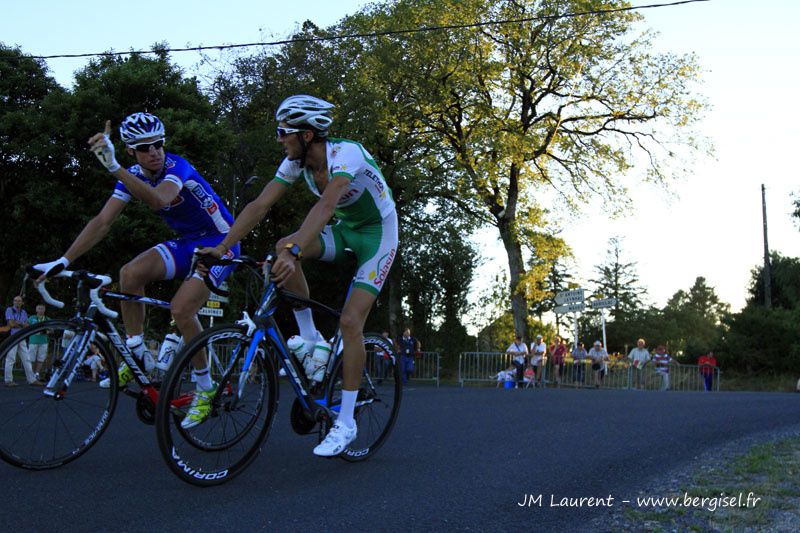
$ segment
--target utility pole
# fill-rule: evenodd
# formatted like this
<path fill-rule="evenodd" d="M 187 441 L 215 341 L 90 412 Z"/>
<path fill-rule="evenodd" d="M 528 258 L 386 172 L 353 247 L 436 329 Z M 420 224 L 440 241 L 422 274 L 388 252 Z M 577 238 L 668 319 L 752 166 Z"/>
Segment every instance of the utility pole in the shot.
<path fill-rule="evenodd" d="M 767 216 L 765 194 L 765 187 L 764 184 L 761 185 L 762 199 L 763 233 L 764 233 L 764 267 L 763 271 L 764 279 L 764 296 L 765 300 L 764 304 L 767 309 L 771 309 L 771 274 L 769 250 L 768 243 Z"/>

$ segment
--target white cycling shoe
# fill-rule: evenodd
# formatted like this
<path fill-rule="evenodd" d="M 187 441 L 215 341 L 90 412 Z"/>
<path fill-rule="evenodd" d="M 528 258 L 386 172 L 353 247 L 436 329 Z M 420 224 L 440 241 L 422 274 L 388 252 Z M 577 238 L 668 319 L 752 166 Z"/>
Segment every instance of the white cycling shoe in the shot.
<path fill-rule="evenodd" d="M 351 442 L 355 441 L 357 434 L 357 428 L 354 424 L 352 428 L 341 424 L 337 420 L 323 441 L 313 449 L 313 453 L 318 456 L 323 457 L 332 457 L 341 454 Z"/>

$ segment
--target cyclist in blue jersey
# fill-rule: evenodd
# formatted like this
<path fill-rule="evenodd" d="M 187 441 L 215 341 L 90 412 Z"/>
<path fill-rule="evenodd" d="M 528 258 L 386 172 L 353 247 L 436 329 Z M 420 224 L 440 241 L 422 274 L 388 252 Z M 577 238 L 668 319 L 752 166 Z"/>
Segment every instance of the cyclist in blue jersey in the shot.
<path fill-rule="evenodd" d="M 278 285 L 305 297 L 310 293 L 298 260 L 305 258 L 333 261 L 342 257 L 346 248 L 352 249 L 356 255 L 358 267 L 353 288 L 343 308 L 340 322 L 343 344 L 343 386 L 340 412 L 330 432 L 313 451 L 318 456 L 337 456 L 356 438 L 357 430 L 353 415 L 366 357 L 363 342 L 363 330 L 366 319 L 386 279 L 397 252 L 398 238 L 397 216 L 391 192 L 373 158 L 361 144 L 353 141 L 328 137 L 328 130 L 333 121 L 330 103 L 308 95 L 294 95 L 283 101 L 276 112 L 278 140 L 286 154 L 272 181 L 266 185 L 259 197 L 246 206 L 225 238 L 216 246 L 200 251 L 219 257 L 260 222 L 291 185 L 303 178 L 312 193 L 319 198 L 295 233 L 279 240 L 272 272 Z M 321 340 L 314 324 L 311 309 L 295 309 L 295 315 L 307 352 Z M 335 213 L 338 221 L 335 225 L 327 225 Z"/>
<path fill-rule="evenodd" d="M 217 245 L 229 232 L 233 218 L 213 189 L 189 162 L 179 156 L 164 151 L 165 127 L 156 116 L 146 113 L 133 113 L 122 122 L 119 131 L 127 152 L 137 163 L 125 170 L 116 160 L 114 146 L 110 140 L 111 122 L 106 122 L 105 131 L 90 137 L 88 144 L 105 168 L 118 180 L 111 196 L 97 215 L 89 221 L 61 258 L 34 266 L 43 273 L 42 278 L 57 274 L 99 242 L 109 231 L 113 222 L 132 198 L 138 198 L 159 214 L 177 234 L 178 238 L 161 243 L 141 253 L 121 268 L 119 277 L 121 290 L 143 296 L 145 286 L 152 282 L 186 277 L 189 273 L 194 249 Z M 171 302 L 171 312 L 180 331 L 187 342 L 202 330 L 196 315 L 210 293 L 199 275 L 184 281 Z M 154 366 L 153 359 L 143 343 L 144 308 L 142 304 L 134 302 L 121 302 L 121 309 L 127 335 L 127 344 L 147 372 Z M 184 420 L 187 427 L 196 424 L 205 399 L 212 397 L 215 390 L 206 361 L 195 361 L 198 393 L 195 398 L 197 405 Z M 211 269 L 210 278 L 217 286 L 229 275 L 233 267 L 216 267 Z M 133 377 L 132 371 L 123 363 L 119 370 L 119 384 L 124 387 Z M 226 256 L 234 257 L 239 255 L 239 244 L 231 243 Z"/>

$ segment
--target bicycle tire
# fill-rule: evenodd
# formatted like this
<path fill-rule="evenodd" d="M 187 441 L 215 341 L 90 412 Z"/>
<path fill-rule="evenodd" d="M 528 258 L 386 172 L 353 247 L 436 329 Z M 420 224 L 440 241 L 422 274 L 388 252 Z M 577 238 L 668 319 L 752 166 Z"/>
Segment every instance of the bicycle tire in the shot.
<path fill-rule="evenodd" d="M 398 364 L 392 365 L 391 375 L 378 377 L 373 370 L 374 352 L 383 350 L 394 356 L 394 351 L 389 341 L 377 333 L 366 333 L 364 337 L 364 344 L 367 356 L 358 395 L 354 416 L 358 429 L 357 438 L 338 456 L 344 460 L 350 462 L 359 462 L 371 457 L 383 444 L 394 426 L 398 415 L 402 396 L 402 383 Z M 330 399 L 330 404 L 334 409 L 341 403 L 341 396 L 343 357 L 338 357 L 331 370 L 326 397 Z"/>
<path fill-rule="evenodd" d="M 229 481 L 244 470 L 255 459 L 268 435 L 277 407 L 277 374 L 271 359 L 260 346 L 245 382 L 242 397 L 236 398 L 241 370 L 235 368 L 242 363 L 251 341 L 244 327 L 232 324 L 222 324 L 206 330 L 189 342 L 176 356 L 161 387 L 156 412 L 156 433 L 160 451 L 171 471 L 185 482 L 202 487 L 216 485 Z M 181 428 L 181 422 L 186 414 L 194 385 L 190 379 L 193 358 L 204 350 L 225 354 L 229 344 L 231 353 L 238 349 L 235 355 L 227 356 L 228 380 L 224 380 L 218 369 L 212 366 L 212 379 L 217 382 L 218 392 L 213 401 L 211 411 L 207 419 L 191 429 Z"/>
<path fill-rule="evenodd" d="M 44 387 L 28 385 L 0 389 L 0 456 L 5 462 L 24 469 L 41 470 L 56 468 L 75 460 L 91 448 L 103 434 L 115 412 L 118 388 L 116 368 L 111 352 L 103 340 L 96 335 L 94 341 L 111 379 L 110 388 L 100 388 L 96 382 L 79 380 L 82 368 L 61 398 L 44 395 Z M 75 337 L 82 332 L 78 322 L 65 320 L 50 320 L 22 329 L 0 344 L 0 366 L 4 367 L 6 359 L 12 348 L 38 334 L 48 334 L 48 351 L 42 372 L 48 377 L 62 362 L 70 341 L 63 336 L 66 331 L 74 332 Z M 59 390 L 64 381 L 60 381 L 55 388 Z M 63 378 L 69 374 L 69 369 L 65 369 Z"/>

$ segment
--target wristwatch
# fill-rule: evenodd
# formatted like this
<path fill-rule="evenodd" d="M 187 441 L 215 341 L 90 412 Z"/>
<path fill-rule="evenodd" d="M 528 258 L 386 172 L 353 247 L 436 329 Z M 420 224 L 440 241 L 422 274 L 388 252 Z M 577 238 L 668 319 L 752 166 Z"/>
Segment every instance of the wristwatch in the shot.
<path fill-rule="evenodd" d="M 292 243 L 288 243 L 283 247 L 292 255 L 298 260 L 302 259 L 302 251 L 299 245 Z"/>

